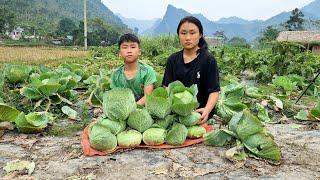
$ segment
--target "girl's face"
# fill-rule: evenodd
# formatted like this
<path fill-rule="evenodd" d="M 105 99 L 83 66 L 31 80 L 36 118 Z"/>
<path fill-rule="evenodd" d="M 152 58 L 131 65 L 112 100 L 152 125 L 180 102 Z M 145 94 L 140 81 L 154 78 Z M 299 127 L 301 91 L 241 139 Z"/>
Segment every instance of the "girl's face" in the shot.
<path fill-rule="evenodd" d="M 179 36 L 180 42 L 184 49 L 190 50 L 191 49 L 197 48 L 198 46 L 199 41 L 202 36 L 202 34 L 200 34 L 199 29 L 196 25 L 190 22 L 184 22 L 180 27 L 179 32 Z"/>

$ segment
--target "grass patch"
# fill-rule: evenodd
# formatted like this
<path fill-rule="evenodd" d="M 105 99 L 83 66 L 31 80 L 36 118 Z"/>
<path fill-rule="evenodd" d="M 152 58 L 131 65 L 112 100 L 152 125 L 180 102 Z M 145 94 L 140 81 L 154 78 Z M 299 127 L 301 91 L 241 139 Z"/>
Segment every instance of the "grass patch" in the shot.
<path fill-rule="evenodd" d="M 84 129 L 84 125 L 82 124 L 71 124 L 67 125 L 55 124 L 49 129 L 48 134 L 48 135 L 57 136 L 61 137 L 72 136 L 76 133 Z"/>
<path fill-rule="evenodd" d="M 77 59 L 84 59 L 88 57 L 89 53 L 86 51 L 74 49 L 66 48 L 59 48 L 37 47 L 1 47 L 0 45 L 0 63 L 23 63 L 32 65 L 47 64 L 63 62 L 63 61 Z"/>

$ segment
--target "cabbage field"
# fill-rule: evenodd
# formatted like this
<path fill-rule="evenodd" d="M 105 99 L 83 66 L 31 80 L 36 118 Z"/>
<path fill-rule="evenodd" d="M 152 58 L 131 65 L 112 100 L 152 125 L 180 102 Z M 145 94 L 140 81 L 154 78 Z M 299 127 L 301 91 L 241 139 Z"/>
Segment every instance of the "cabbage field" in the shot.
<path fill-rule="evenodd" d="M 207 122 L 215 128 L 212 132 L 206 133 L 204 128 L 198 125 L 199 114 L 194 111 L 199 105 L 196 99 L 197 86 L 186 87 L 179 82 L 172 82 L 167 89 L 160 86 L 167 58 L 172 53 L 181 49 L 176 38 L 163 36 L 156 38 L 143 38 L 141 61 L 150 65 L 156 70 L 158 80 L 155 91 L 147 97 L 145 108 L 135 105 L 133 93 L 127 89 L 110 89 L 110 71 L 122 63 L 118 56 L 118 46 L 100 47 L 92 47 L 88 53 L 72 49 L 39 49 L 50 53 L 43 53 L 43 57 L 32 55 L 37 53 L 36 48 L 15 56 L 8 54 L 0 62 L 0 176 L 7 178 L 30 177 L 43 179 L 55 177 L 75 179 L 128 178 L 195 178 L 199 179 L 216 178 L 291 178 L 316 179 L 320 178 L 320 77 L 310 86 L 303 97 L 297 102 L 298 98 L 319 72 L 320 64 L 320 57 L 305 50 L 304 46 L 291 43 L 273 43 L 264 48 L 243 48 L 227 46 L 208 49 L 215 57 L 219 65 L 221 90 L 214 117 Z M 119 146 L 128 148 L 106 156 L 84 157 L 80 143 L 82 131 L 88 126 L 90 147 L 102 152 L 114 152 Z M 141 144 L 156 146 L 161 144 L 180 145 L 188 139 L 204 137 L 204 143 L 179 149 L 132 149 Z M 9 49 L 14 54 L 19 54 L 19 50 Z M 17 57 L 9 61 L 7 57 Z M 63 54 L 53 56 L 54 52 Z M 36 60 L 29 59 L 36 56 Z"/>

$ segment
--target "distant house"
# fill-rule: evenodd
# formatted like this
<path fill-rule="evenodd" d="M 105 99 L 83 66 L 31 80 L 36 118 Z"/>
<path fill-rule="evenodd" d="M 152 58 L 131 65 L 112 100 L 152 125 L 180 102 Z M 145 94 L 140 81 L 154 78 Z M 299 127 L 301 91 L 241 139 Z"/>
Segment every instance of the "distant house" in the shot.
<path fill-rule="evenodd" d="M 224 39 L 219 37 L 205 37 L 206 42 L 207 42 L 210 47 L 218 47 L 223 45 L 224 43 Z"/>
<path fill-rule="evenodd" d="M 10 38 L 14 40 L 19 40 L 21 37 L 22 39 L 22 37 L 24 30 L 23 28 L 19 27 L 18 27 L 12 31 L 9 35 Z"/>
<path fill-rule="evenodd" d="M 278 38 L 277 36 L 277 41 L 282 42 L 286 41 L 287 42 L 293 42 L 298 43 L 303 45 L 314 53 L 316 54 L 320 54 L 320 32 L 314 31 L 282 31 L 284 32 L 280 32 Z"/>

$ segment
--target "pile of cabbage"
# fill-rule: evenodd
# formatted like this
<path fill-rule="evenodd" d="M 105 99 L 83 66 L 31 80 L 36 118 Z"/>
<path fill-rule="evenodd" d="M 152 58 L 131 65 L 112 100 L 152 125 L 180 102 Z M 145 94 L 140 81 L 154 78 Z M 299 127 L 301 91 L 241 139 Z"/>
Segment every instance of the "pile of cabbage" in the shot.
<path fill-rule="evenodd" d="M 112 152 L 118 147 L 135 147 L 142 144 L 146 145 L 155 146 L 164 144 L 175 145 L 181 145 L 185 142 L 187 138 L 201 138 L 206 132 L 205 128 L 198 125 L 201 115 L 195 111 L 199 104 L 196 97 L 198 90 L 196 85 L 189 87 L 185 87 L 181 82 L 177 81 L 170 84 L 167 89 L 160 87 L 154 90 L 151 94 L 146 97 L 146 106 L 141 108 L 137 107 L 133 93 L 130 89 L 122 88 L 117 88 L 107 91 L 103 94 L 103 116 L 98 119 L 96 123 L 90 125 L 88 130 L 90 146 L 97 150 L 105 152 Z"/>

